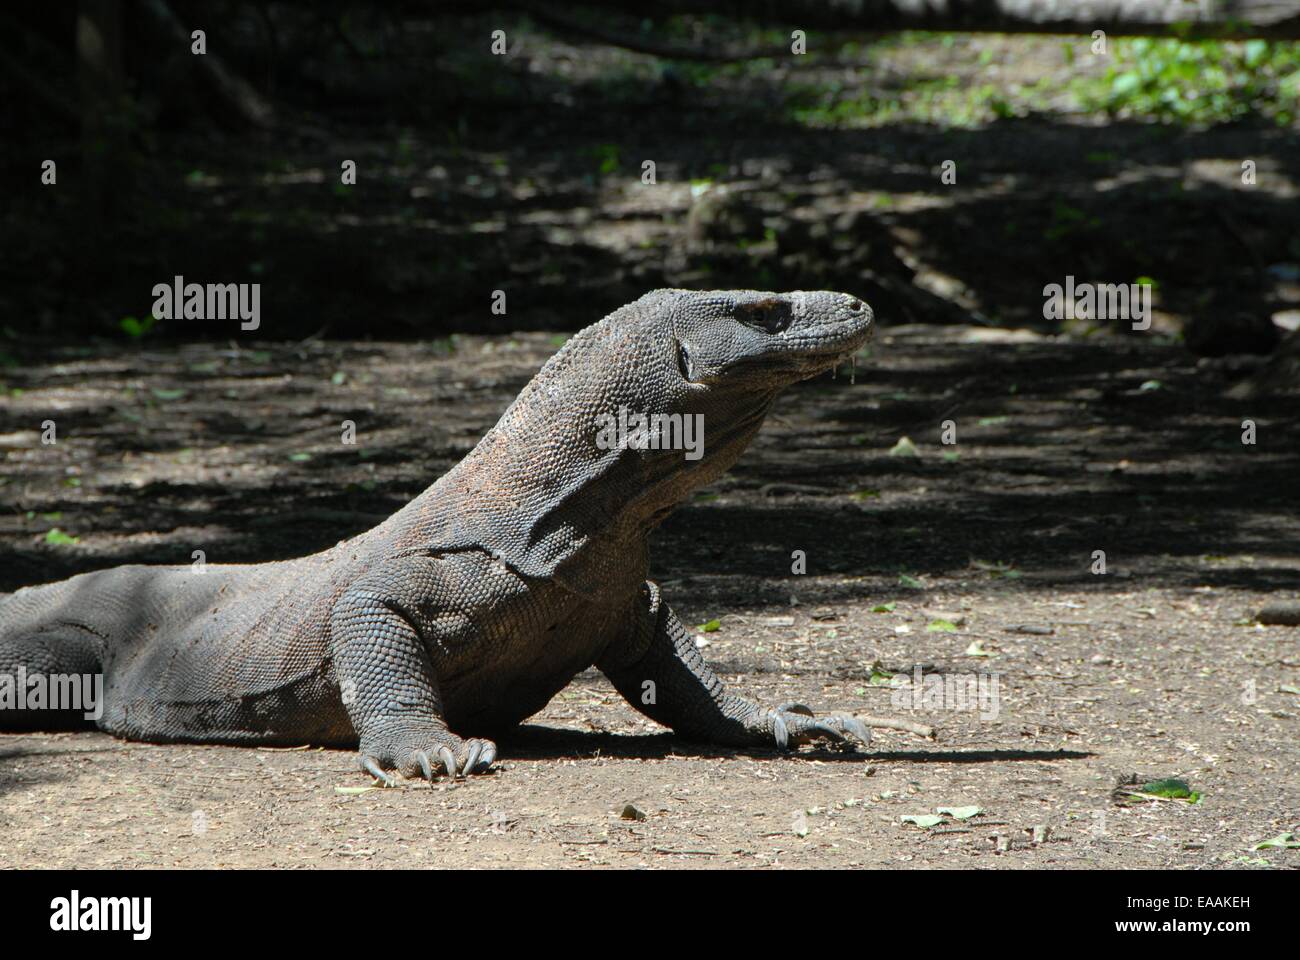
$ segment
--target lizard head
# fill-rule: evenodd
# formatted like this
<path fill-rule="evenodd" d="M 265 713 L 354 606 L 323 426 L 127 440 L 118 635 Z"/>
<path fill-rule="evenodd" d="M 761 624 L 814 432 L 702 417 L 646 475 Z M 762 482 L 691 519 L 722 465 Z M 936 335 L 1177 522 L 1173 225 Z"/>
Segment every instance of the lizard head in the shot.
<path fill-rule="evenodd" d="M 636 449 L 636 512 L 658 519 L 695 489 L 725 472 L 743 452 L 757 432 L 777 395 L 787 386 L 831 368 L 850 357 L 873 333 L 873 311 L 861 299 L 835 291 L 797 292 L 660 290 L 649 293 L 609 319 L 607 349 L 595 354 L 603 370 L 611 371 L 603 383 L 603 410 L 622 409 L 641 417 L 642 436 L 651 438 Z M 667 425 L 669 438 L 680 421 L 684 443 L 657 444 L 653 425 Z M 631 367 L 635 377 L 611 372 Z"/>
<path fill-rule="evenodd" d="M 811 377 L 840 363 L 865 343 L 873 333 L 873 311 L 864 301 L 847 294 L 826 291 L 777 293 L 760 291 L 657 291 L 649 296 L 672 297 L 672 322 L 678 371 L 684 380 L 696 386 L 752 392 L 767 386 L 775 392 L 795 381 Z"/>
<path fill-rule="evenodd" d="M 496 490 L 509 492 L 512 511 L 494 510 L 492 498 L 473 497 L 465 505 L 464 529 L 492 528 L 498 553 L 530 576 L 549 575 L 580 554 L 582 545 L 612 529 L 652 527 L 696 489 L 723 474 L 747 448 L 781 390 L 847 360 L 873 333 L 873 311 L 860 298 L 831 292 L 692 291 L 665 288 L 648 293 L 573 336 L 544 366 L 470 455 L 444 481 L 457 488 L 461 474 L 488 477 Z M 481 490 L 483 481 L 474 480 L 465 489 Z"/>

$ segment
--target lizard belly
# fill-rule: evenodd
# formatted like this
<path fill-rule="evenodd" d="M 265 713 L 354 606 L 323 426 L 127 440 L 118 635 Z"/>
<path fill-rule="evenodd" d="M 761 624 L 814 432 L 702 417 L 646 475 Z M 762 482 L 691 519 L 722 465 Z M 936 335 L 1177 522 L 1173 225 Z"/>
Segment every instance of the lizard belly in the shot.
<path fill-rule="evenodd" d="M 404 611 L 423 637 L 449 729 L 460 736 L 499 733 L 539 711 L 579 673 L 596 663 L 616 630 L 626 597 L 634 591 L 632 578 L 612 580 L 598 600 L 577 594 L 555 581 L 522 576 L 482 549 L 437 555 L 428 581 L 435 584 L 473 585 L 457 589 L 474 597 L 471 603 L 447 603 L 444 590 L 432 590 Z"/>

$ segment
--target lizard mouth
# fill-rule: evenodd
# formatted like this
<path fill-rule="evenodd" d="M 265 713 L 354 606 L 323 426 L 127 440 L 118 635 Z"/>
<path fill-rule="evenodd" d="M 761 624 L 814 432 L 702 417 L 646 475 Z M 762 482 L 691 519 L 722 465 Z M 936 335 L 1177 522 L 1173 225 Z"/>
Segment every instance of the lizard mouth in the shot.
<path fill-rule="evenodd" d="M 855 351 L 850 350 L 842 352 L 829 353 L 813 357 L 806 357 L 800 372 L 800 379 L 810 379 L 826 371 L 837 367 L 846 360 L 853 361 Z"/>
<path fill-rule="evenodd" d="M 855 353 L 871 339 L 874 333 L 874 324 L 869 324 L 849 336 L 844 336 L 841 330 L 823 327 L 807 331 L 811 337 L 816 337 L 820 332 L 838 336 L 839 342 L 830 347 L 791 352 L 790 359 L 806 372 L 805 378 L 813 376 L 852 358 Z"/>
<path fill-rule="evenodd" d="M 781 349 L 762 356 L 740 359 L 727 368 L 734 373 L 744 370 L 776 377 L 791 382 L 809 379 L 850 359 L 871 337 L 874 328 L 869 327 L 845 336 L 841 329 L 821 327 L 820 331 L 832 333 L 838 341 L 828 346 L 814 347 L 808 340 L 816 341 L 818 330 L 806 330 L 807 337 L 801 337 L 806 346 L 791 340 Z"/>

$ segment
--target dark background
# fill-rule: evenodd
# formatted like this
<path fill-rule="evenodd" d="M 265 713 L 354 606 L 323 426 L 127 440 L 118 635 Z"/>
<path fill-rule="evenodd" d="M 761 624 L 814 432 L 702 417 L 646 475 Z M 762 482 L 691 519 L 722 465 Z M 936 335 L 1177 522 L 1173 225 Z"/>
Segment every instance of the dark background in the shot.
<path fill-rule="evenodd" d="M 1297 44 L 1245 24 L 1240 42 L 1109 38 L 1108 56 L 1093 56 L 1086 28 L 1056 36 L 894 31 L 886 3 L 854 19 L 823 3 L 758 4 L 745 19 L 730 3 L 664 4 L 693 11 L 649 19 L 630 4 L 598 3 L 573 10 L 542 4 L 482 8 L 450 3 L 141 2 L 56 3 L 4 12 L 2 157 L 6 184 L 0 294 L 9 356 L 31 336 L 200 339 L 238 336 L 233 324 L 149 320 L 152 286 L 179 274 L 194 282 L 261 282 L 263 338 L 434 336 L 519 329 L 577 329 L 654 286 L 848 289 L 871 300 L 884 323 L 972 323 L 1089 335 L 1108 323 L 1043 320 L 1044 283 L 1156 281 L 1157 335 L 1184 340 L 1196 355 L 1268 354 L 1285 331 L 1270 318 L 1300 305 L 1300 231 L 1293 179 L 1300 171 L 1295 99 L 1300 87 Z M 58 185 L 39 185 L 42 160 L 58 162 Z M 790 31 L 803 28 L 808 54 L 790 54 Z M 1242 186 L 1240 163 L 1256 162 L 1259 185 Z M 510 296 L 505 317 L 489 311 L 494 289 Z M 938 182 L 944 160 L 957 162 L 957 185 Z M 205 30 L 207 55 L 191 54 L 191 30 Z M 492 30 L 505 30 L 508 55 L 492 55 Z M 356 186 L 340 183 L 342 161 L 357 162 Z M 656 162 L 657 185 L 640 183 L 643 160 Z"/>

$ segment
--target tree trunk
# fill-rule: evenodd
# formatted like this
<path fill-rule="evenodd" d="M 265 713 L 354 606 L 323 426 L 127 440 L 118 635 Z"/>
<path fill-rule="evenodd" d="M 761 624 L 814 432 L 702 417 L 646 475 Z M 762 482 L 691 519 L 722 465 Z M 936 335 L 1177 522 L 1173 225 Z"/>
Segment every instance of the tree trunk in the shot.
<path fill-rule="evenodd" d="M 1300 10 L 1294 0 L 660 0 L 648 6 L 641 0 L 586 0 L 580 8 L 614 10 L 643 18 L 646 14 L 715 13 L 801 28 L 866 32 L 906 30 L 1087 34 L 1099 29 L 1111 36 L 1134 35 L 1175 35 L 1190 38 L 1259 38 L 1300 39 Z"/>
<path fill-rule="evenodd" d="M 83 197 L 87 227 L 97 233 L 118 214 L 120 199 L 129 193 L 127 156 L 129 112 L 125 92 L 121 53 L 121 20 L 118 0 L 81 0 L 76 21 L 76 43 L 80 100 Z"/>

